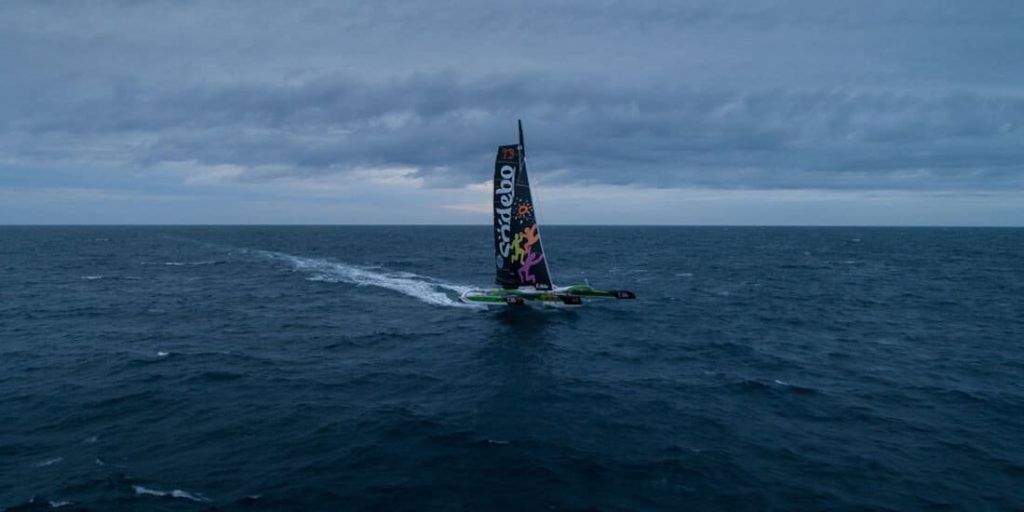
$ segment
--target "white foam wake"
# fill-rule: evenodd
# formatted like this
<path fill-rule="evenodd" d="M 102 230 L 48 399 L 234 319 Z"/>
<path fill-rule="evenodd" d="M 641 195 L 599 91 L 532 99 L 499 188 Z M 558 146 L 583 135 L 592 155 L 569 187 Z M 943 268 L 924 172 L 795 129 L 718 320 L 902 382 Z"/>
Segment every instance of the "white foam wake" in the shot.
<path fill-rule="evenodd" d="M 349 283 L 361 286 L 374 286 L 398 292 L 413 297 L 430 304 L 452 307 L 474 307 L 461 301 L 448 292 L 458 295 L 474 288 L 466 286 L 443 282 L 436 279 L 407 272 L 389 271 L 377 268 L 372 269 L 323 259 L 303 257 L 268 251 L 257 251 L 259 254 L 288 263 L 296 271 L 310 274 L 309 279 L 316 281 Z"/>
<path fill-rule="evenodd" d="M 137 496 L 148 495 L 162 497 L 168 497 L 186 499 L 198 502 L 207 503 L 212 501 L 199 493 L 192 493 L 185 491 L 176 489 L 171 491 L 163 491 L 152 489 L 137 485 L 134 485 L 133 488 Z"/>

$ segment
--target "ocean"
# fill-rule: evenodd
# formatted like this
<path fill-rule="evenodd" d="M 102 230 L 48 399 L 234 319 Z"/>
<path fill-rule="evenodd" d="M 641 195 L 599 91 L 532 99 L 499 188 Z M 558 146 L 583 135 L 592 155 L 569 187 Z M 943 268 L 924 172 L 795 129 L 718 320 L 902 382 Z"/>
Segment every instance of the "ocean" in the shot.
<path fill-rule="evenodd" d="M 490 226 L 302 227 L 0 227 L 0 508 L 11 510 L 639 510 L 1023 510 L 1024 501 L 1024 230 L 978 228 L 600 227 L 544 226 L 544 243 L 554 281 L 634 290 L 637 301 L 588 300 L 583 307 L 471 307 L 458 301 L 459 292 L 493 283 L 493 249 Z"/>

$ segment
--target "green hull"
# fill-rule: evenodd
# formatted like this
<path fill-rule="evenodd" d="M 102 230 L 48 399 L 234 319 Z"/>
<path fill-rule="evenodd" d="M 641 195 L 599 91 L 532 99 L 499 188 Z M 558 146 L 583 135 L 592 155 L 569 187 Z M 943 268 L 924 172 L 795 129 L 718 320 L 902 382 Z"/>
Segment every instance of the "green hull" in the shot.
<path fill-rule="evenodd" d="M 527 301 L 558 303 L 572 305 L 579 305 L 582 298 L 600 298 L 631 299 L 636 297 L 630 292 L 622 291 L 608 291 L 596 289 L 588 285 L 580 284 L 548 291 L 539 291 L 527 289 L 501 289 L 468 291 L 460 297 L 464 302 L 486 304 L 521 304 Z"/>

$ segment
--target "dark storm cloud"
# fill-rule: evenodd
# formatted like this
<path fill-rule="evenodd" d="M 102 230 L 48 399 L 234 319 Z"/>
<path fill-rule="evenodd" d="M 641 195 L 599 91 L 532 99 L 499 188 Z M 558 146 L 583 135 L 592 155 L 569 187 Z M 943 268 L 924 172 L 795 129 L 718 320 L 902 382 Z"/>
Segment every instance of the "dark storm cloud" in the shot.
<path fill-rule="evenodd" d="M 1007 66 L 1022 49 L 1017 3 L 990 2 L 967 8 L 952 2 L 860 3 L 839 8 L 809 2 L 644 4 L 553 2 L 514 11 L 433 3 L 387 3 L 340 7 L 327 3 L 299 10 L 274 1 L 251 4 L 180 4 L 153 2 L 68 7 L 69 14 L 28 3 L 6 5 L 2 57 L 11 78 L 0 89 L 0 175 L 13 182 L 18 168 L 60 177 L 69 167 L 119 169 L 132 173 L 169 163 L 237 166 L 243 170 L 232 179 L 253 181 L 382 167 L 412 167 L 433 186 L 455 186 L 486 180 L 494 146 L 513 140 L 515 118 L 524 117 L 533 163 L 551 171 L 550 181 L 668 187 L 952 190 L 1024 188 L 1024 92 L 1019 87 L 1021 70 Z"/>

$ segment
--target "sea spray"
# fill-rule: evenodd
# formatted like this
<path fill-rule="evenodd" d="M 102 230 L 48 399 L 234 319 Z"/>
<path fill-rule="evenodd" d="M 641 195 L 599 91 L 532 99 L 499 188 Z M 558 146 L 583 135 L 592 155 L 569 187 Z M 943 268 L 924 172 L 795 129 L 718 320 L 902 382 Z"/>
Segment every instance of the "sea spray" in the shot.
<path fill-rule="evenodd" d="M 154 489 L 150 489 L 139 485 L 134 485 L 133 489 L 137 496 L 145 496 L 145 495 L 161 497 L 167 497 L 183 499 L 204 503 L 208 503 L 212 500 L 200 494 L 177 489 L 169 491 L 163 491 Z"/>
<path fill-rule="evenodd" d="M 372 269 L 325 259 L 304 257 L 277 252 L 260 250 L 253 253 L 288 263 L 296 271 L 310 274 L 309 279 L 315 281 L 348 283 L 363 286 L 373 286 L 398 292 L 415 298 L 430 304 L 451 307 L 473 307 L 450 296 L 445 290 L 460 294 L 471 289 L 471 287 L 442 282 L 436 279 L 402 271 L 390 271 L 378 268 Z"/>

